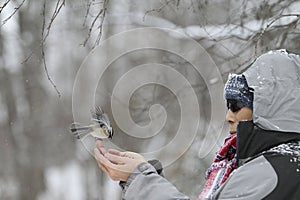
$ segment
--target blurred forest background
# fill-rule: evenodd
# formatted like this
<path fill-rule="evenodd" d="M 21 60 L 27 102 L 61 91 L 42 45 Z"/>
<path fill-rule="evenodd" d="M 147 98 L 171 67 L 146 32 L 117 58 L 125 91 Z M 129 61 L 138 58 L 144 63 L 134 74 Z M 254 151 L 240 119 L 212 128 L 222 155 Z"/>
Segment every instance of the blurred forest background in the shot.
<path fill-rule="evenodd" d="M 257 0 L 253 1 L 241 0 L 107 0 L 0 0 L 0 159 L 0 200 L 45 200 L 49 199 L 62 200 L 68 199 L 79 200 L 107 199 L 112 200 L 120 199 L 121 192 L 117 183 L 109 180 L 107 176 L 100 171 L 94 159 L 79 142 L 68 133 L 68 126 L 73 121 L 72 108 L 72 91 L 76 73 L 85 57 L 103 40 L 117 33 L 139 27 L 154 27 L 169 28 L 181 32 L 194 39 L 205 48 L 218 67 L 225 82 L 229 72 L 242 72 L 255 57 L 268 50 L 283 48 L 299 54 L 300 50 L 300 0 Z M 171 66 L 185 75 L 193 86 L 199 100 L 202 124 L 193 143 L 183 156 L 165 169 L 166 177 L 193 200 L 203 187 L 205 171 L 211 162 L 215 152 L 227 134 L 225 130 L 221 137 L 212 137 L 216 144 L 210 154 L 203 158 L 199 158 L 199 146 L 210 115 L 210 95 L 202 78 L 190 70 L 189 64 L 170 53 L 152 50 L 140 51 L 119 60 L 115 65 L 129 68 L 153 61 Z M 130 105 L 131 115 L 137 124 L 149 123 L 148 111 L 150 106 L 157 103 L 168 106 L 168 120 L 162 134 L 153 141 L 140 143 L 126 139 L 126 135 L 114 137 L 113 142 L 127 150 L 142 152 L 150 145 L 170 137 L 180 119 L 177 115 L 179 105 L 174 96 L 166 88 L 147 85 L 134 94 Z M 112 73 L 104 86 L 108 92 L 113 89 L 113 79 L 117 79 L 121 75 Z M 104 108 L 112 119 L 109 99 Z M 178 38 L 183 44 L 185 39 Z"/>

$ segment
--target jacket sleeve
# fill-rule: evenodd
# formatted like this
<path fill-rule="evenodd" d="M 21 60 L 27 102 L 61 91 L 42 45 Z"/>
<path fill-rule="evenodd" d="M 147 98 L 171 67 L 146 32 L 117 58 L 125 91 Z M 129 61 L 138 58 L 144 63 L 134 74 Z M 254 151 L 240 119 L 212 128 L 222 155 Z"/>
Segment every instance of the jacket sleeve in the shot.
<path fill-rule="evenodd" d="M 136 168 L 127 181 L 123 186 L 122 197 L 123 200 L 181 200 L 189 200 L 189 198 L 183 194 L 178 191 L 174 185 L 173 185 L 162 176 L 158 174 L 156 169 L 149 163 L 142 163 Z"/>
<path fill-rule="evenodd" d="M 245 200 L 262 199 L 272 192 L 275 188 L 277 184 L 278 180 L 277 174 L 272 166 L 264 156 L 259 156 L 235 170 L 227 180 L 216 192 L 212 198 L 213 200 L 217 199 L 228 200 Z"/>

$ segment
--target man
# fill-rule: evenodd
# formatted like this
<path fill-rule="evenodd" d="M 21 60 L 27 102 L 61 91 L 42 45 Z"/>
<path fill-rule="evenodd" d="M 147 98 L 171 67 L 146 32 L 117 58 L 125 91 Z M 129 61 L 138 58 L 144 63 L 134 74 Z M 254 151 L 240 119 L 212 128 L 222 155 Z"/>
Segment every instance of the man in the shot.
<path fill-rule="evenodd" d="M 230 124 L 230 137 L 225 142 L 207 173 L 207 181 L 203 191 L 199 194 L 199 199 L 241 199 L 245 200 L 270 199 L 299 199 L 300 195 L 300 57 L 284 50 L 276 50 L 262 55 L 241 75 L 231 75 L 226 84 L 224 91 L 228 109 L 226 117 L 226 121 Z M 139 154 L 131 152 L 120 152 L 116 150 L 106 150 L 100 140 L 95 151 L 95 156 L 101 169 L 107 173 L 112 179 L 122 181 L 123 199 L 129 200 L 154 199 L 166 200 L 171 199 L 190 199 L 178 191 L 173 185 L 160 175 L 158 171 Z"/>

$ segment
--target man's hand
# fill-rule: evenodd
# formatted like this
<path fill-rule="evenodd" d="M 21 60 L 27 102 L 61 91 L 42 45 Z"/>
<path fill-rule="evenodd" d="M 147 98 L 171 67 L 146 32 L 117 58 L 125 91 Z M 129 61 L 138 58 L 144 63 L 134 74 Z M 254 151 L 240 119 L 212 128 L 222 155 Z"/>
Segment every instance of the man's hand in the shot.
<path fill-rule="evenodd" d="M 97 148 L 94 149 L 95 157 L 99 166 L 103 171 L 109 175 L 112 180 L 119 181 L 127 181 L 128 178 L 136 167 L 140 164 L 147 161 L 145 159 L 142 155 L 132 152 L 121 152 L 117 150 L 113 149 L 106 150 L 101 140 L 97 140 Z"/>

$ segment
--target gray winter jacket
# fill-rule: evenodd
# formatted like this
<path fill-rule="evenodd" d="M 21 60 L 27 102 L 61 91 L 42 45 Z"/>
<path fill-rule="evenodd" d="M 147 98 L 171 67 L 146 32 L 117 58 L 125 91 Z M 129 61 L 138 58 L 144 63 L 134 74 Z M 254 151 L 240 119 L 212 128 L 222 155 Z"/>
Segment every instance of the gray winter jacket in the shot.
<path fill-rule="evenodd" d="M 209 199 L 240 200 L 279 199 L 300 200 L 300 88 L 300 59 L 298 55 L 289 53 L 284 50 L 279 50 L 267 53 L 259 57 L 244 74 L 250 87 L 254 88 L 254 100 L 253 121 L 244 121 L 240 122 L 237 128 L 237 157 L 239 164 L 238 168 L 233 172 L 227 180 Z M 123 195 L 123 199 L 128 200 L 187 200 L 189 198 L 180 192 L 156 170 L 154 166 L 149 163 L 142 163 L 134 171 L 126 183 L 122 183 Z"/>

